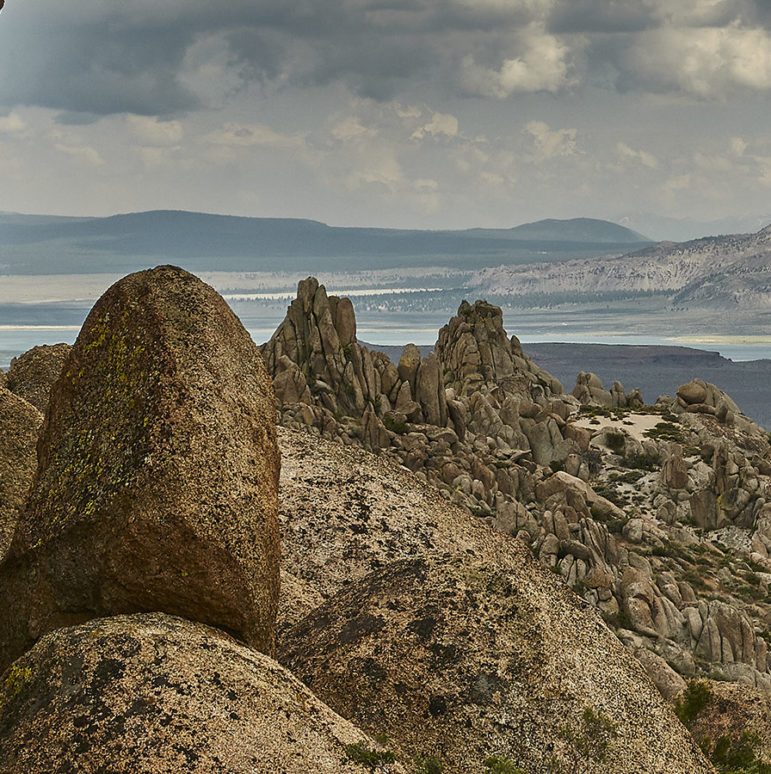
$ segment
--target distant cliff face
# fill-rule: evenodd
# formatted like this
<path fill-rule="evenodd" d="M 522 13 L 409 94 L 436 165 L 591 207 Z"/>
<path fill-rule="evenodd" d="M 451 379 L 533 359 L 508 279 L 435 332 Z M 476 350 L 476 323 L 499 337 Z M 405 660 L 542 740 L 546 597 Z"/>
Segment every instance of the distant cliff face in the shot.
<path fill-rule="evenodd" d="M 570 261 L 559 265 L 537 264 L 483 269 L 473 277 L 469 285 L 483 294 L 513 296 L 532 294 L 619 292 L 671 292 L 676 307 L 718 306 L 751 308 L 771 306 L 771 225 L 755 234 L 711 237 L 680 244 L 666 242 L 641 251 L 618 257 L 607 257 Z"/>

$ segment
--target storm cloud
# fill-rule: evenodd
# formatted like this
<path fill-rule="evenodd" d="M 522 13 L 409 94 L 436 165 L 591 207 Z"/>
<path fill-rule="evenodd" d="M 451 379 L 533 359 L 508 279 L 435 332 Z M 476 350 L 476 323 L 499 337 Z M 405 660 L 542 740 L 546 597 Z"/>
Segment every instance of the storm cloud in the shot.
<path fill-rule="evenodd" d="M 769 12 L 759 0 L 689 0 L 675 4 L 662 0 L 598 2 L 594 0 L 304 0 L 230 0 L 225 4 L 199 0 L 125 0 L 119 4 L 84 0 L 27 2 L 13 0 L 4 13 L 0 52 L 0 104 L 26 104 L 101 115 L 113 113 L 168 114 L 206 106 L 206 96 L 196 89 L 195 54 L 203 46 L 217 54 L 240 84 L 258 83 L 267 90 L 341 83 L 358 95 L 385 101 L 412 90 L 440 90 L 441 94 L 503 99 L 522 92 L 556 92 L 581 86 L 594 71 L 610 67 L 619 89 L 694 94 L 702 98 L 721 97 L 733 86 L 759 91 L 771 90 L 771 77 L 763 47 L 769 43 Z"/>
<path fill-rule="evenodd" d="M 150 206 L 173 206 L 250 214 L 302 215 L 340 222 L 504 225 L 533 216 L 615 215 L 614 207 L 702 218 L 716 217 L 726 207 L 757 211 L 771 187 L 771 145 L 764 105 L 771 90 L 771 8 L 765 0 L 425 0 L 126 0 L 113 4 L 102 0 L 7 0 L 0 23 L 0 172 L 5 176 L 0 209 L 113 211 Z M 84 193 L 61 204 L 58 190 L 75 173 L 84 179 Z"/>

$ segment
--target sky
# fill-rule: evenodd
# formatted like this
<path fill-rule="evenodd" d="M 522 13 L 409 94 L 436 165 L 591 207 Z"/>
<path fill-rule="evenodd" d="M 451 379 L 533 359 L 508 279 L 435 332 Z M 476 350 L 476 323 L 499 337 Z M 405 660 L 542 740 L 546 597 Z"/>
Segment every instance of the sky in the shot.
<path fill-rule="evenodd" d="M 595 217 L 621 221 L 663 239 L 669 219 L 735 224 L 771 220 L 771 0 L 218 0 L 6 0 L 0 19 L 0 211 L 74 215 L 100 215 L 152 209 L 184 209 L 237 215 L 312 218 L 336 225 L 426 228 L 507 227 L 543 218 Z"/>

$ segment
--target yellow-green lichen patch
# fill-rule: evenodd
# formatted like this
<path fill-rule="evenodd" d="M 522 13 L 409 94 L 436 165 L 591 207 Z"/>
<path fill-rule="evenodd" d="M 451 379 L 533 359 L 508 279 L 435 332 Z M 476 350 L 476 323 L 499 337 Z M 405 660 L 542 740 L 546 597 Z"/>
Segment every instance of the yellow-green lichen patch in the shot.
<path fill-rule="evenodd" d="M 32 671 L 30 667 L 21 666 L 15 662 L 9 669 L 3 682 L 2 689 L 0 689 L 0 711 L 11 701 L 19 695 L 32 675 Z"/>

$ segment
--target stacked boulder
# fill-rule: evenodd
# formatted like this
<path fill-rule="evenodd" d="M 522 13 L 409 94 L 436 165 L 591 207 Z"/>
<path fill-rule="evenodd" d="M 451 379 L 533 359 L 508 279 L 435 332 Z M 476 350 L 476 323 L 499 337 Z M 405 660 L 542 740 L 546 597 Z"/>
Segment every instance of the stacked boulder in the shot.
<path fill-rule="evenodd" d="M 0 759 L 9 771 L 41 772 L 63 767 L 80 771 L 273 771 L 279 763 L 288 771 L 339 771 L 346 744 L 366 743 L 366 737 L 326 708 L 269 657 L 274 653 L 280 551 L 276 501 L 280 464 L 275 425 L 275 404 L 270 379 L 249 335 L 221 297 L 197 278 L 173 266 L 127 276 L 107 291 L 92 310 L 53 387 L 38 447 L 38 465 L 27 500 L 20 508 L 10 548 L 0 568 L 0 669 Z M 345 771 L 365 771 L 353 762 Z M 300 748 L 286 739 L 302 739 Z"/>
<path fill-rule="evenodd" d="M 27 352 L 13 359 L 6 377 L 7 382 L 6 387 L 12 392 L 23 398 L 37 408 L 39 412 L 44 413 L 49 401 L 51 389 L 61 372 L 64 363 L 71 349 L 68 344 L 62 344 L 36 346 Z"/>

